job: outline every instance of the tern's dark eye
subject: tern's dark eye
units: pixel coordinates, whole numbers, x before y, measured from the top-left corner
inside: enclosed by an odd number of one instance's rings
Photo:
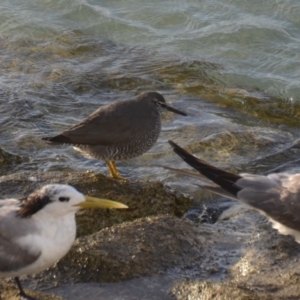
[[[59,197],[59,201],[62,202],[68,202],[70,198],[68,197]]]

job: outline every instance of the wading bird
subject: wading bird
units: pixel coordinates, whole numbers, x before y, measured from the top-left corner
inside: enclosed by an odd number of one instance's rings
[[[115,160],[127,160],[141,155],[147,151],[154,145],[158,138],[161,130],[161,112],[165,109],[178,114],[186,116],[186,114],[166,104],[164,97],[158,93],[154,92],[147,92],[129,100],[121,101],[102,106],[81,122],[73,126],[60,134],[53,137],[45,137],[41,139],[53,143],[57,143],[73,145],[75,149],[82,153],[86,158],[93,158],[105,161],[109,169],[111,177],[118,179],[124,179],[119,173],[115,164]]]

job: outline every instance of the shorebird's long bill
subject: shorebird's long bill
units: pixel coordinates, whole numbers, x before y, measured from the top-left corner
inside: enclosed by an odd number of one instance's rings
[[[162,107],[172,112],[180,115],[187,116],[187,114],[186,113],[179,110],[168,105],[164,103],[159,103]]]
[[[87,196],[85,196],[86,201],[78,204],[75,206],[78,206],[82,208],[112,208],[125,209],[129,207],[119,202],[109,200],[105,199],[98,198]]]

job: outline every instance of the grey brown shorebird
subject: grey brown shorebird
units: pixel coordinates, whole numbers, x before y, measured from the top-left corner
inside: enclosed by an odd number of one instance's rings
[[[292,235],[299,244],[300,242],[300,173],[296,174],[280,173],[273,173],[266,176],[243,173],[238,175],[219,169],[196,157],[173,142],[169,141],[175,153],[181,157],[185,162],[197,170],[201,174],[196,174],[188,171],[180,170],[168,167],[164,167],[186,176],[194,177],[198,179],[198,184],[205,189],[217,194],[240,201],[252,207],[262,214],[268,217],[274,228],[284,235]]]
[[[76,228],[75,213],[81,208],[127,208],[127,206],[121,203],[103,199],[85,196],[69,185],[55,184],[51,184],[43,187],[22,200],[12,199],[8,199],[0,200],[0,278],[14,277],[20,293],[19,294],[22,298],[29,299],[35,299],[26,294],[20,283],[19,276],[38,273],[52,266],[68,252],[75,240]]]
[[[125,160],[139,156],[146,152],[154,145],[158,138],[161,130],[161,112],[165,109],[181,115],[186,116],[184,112],[178,110],[166,104],[164,97],[160,94],[156,92],[147,92],[129,100],[121,101],[102,106],[82,121],[68,129],[60,134],[53,137],[44,137],[43,140],[53,143],[58,143],[74,145],[74,148],[83,154],[86,158],[93,158],[105,161],[113,178],[120,179],[124,179],[120,174],[115,165],[115,160]]]

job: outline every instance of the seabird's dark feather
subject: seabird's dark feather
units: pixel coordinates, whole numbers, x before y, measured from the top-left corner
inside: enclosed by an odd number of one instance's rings
[[[72,141],[67,137],[63,135],[56,135],[58,136],[50,137],[43,137],[42,140],[49,142],[61,143],[66,144],[72,144]]]
[[[194,156],[182,148],[172,141],[170,139],[169,143],[173,148],[175,153],[179,155],[184,161],[197,170],[203,175],[220,186],[221,187],[235,196],[237,196],[237,193],[242,189],[235,184],[238,180],[242,178],[240,175],[233,174],[220,169],[208,164],[205,162]]]
[[[41,194],[40,191],[36,191],[28,196],[27,198],[21,200],[20,209],[17,213],[19,217],[24,218],[29,218],[43,208],[52,201],[51,200],[49,196],[50,195]]]

